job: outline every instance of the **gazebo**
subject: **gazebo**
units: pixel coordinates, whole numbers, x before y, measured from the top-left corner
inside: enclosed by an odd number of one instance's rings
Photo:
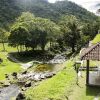
[[[90,78],[89,64],[90,66],[90,60],[99,61],[100,61],[100,43],[97,43],[97,44],[90,46],[87,48],[85,48],[80,52],[81,60],[86,60],[87,61],[86,72],[86,85],[91,85],[90,80],[91,76]],[[98,84],[93,84],[96,85],[100,85],[100,83]],[[93,75],[92,78],[94,78]],[[100,76],[99,75],[99,77],[100,77]]]

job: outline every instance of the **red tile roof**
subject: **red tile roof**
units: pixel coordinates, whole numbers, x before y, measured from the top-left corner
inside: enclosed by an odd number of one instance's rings
[[[82,50],[81,51],[80,56],[82,61],[83,60],[100,60],[100,43],[98,43],[96,44]]]

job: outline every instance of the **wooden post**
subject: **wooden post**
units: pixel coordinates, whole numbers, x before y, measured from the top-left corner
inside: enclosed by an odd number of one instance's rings
[[[87,60],[87,64],[86,73],[86,85],[89,85],[89,60]]]

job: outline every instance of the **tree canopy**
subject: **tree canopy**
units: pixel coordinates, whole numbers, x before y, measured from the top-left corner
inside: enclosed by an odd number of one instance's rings
[[[22,15],[17,19],[15,23],[12,27],[11,34],[9,37],[9,42],[12,47],[12,43],[15,46],[21,45],[25,45],[27,47],[32,47],[33,49],[39,45],[42,49],[43,51],[45,48],[45,44],[46,46],[47,42],[55,40],[60,33],[60,27],[53,22],[48,19],[46,19],[38,17],[33,17],[35,16],[28,12],[24,13],[22,13]],[[13,39],[16,38],[15,40]]]
[[[80,35],[79,24],[77,18],[75,16],[71,15],[72,16],[62,16],[62,17],[59,23],[61,27],[61,31],[62,30],[64,34],[64,38],[63,36],[65,43],[68,45],[66,46],[70,46],[72,48],[72,52],[75,52],[75,47],[77,44],[77,43],[79,40],[81,36]]]

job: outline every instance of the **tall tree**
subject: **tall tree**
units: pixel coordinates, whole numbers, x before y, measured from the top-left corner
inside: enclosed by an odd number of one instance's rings
[[[85,24],[82,29],[83,34],[87,36],[90,36],[90,40],[94,38],[96,35],[96,33],[97,35],[100,28],[100,21],[93,21],[95,22],[87,23]]]
[[[8,38],[9,32],[6,32],[6,30],[0,28],[0,42],[2,43],[3,47],[3,51],[5,51],[5,41],[6,43]]]
[[[71,15],[72,16],[63,16],[60,21],[59,23],[61,27],[62,32],[63,30],[64,36],[64,40],[67,45],[72,48],[72,52],[75,52],[75,46],[77,45],[78,41],[80,38],[80,32],[78,24],[79,24],[78,21],[75,16]]]
[[[16,47],[17,47],[17,48],[19,52],[18,46],[20,46],[20,51],[22,51],[22,46],[26,44],[26,42],[30,37],[28,30],[24,27],[20,26],[19,27],[13,28],[11,31],[11,33],[8,39],[9,39],[9,45]]]

